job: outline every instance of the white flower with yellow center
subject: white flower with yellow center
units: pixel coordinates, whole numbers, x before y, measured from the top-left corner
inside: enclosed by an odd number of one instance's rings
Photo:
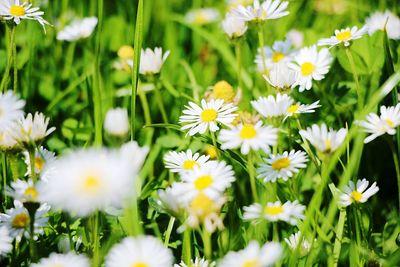
[[[344,188],[343,192],[339,192],[341,193],[339,203],[344,206],[348,206],[354,203],[358,204],[363,203],[365,203],[368,199],[379,191],[379,187],[377,186],[375,181],[368,189],[369,182],[365,178],[361,180],[357,180],[356,185],[353,181],[349,181],[348,185]]]
[[[341,44],[342,44],[346,47],[350,45],[351,42],[362,37],[367,32],[367,28],[365,26],[360,29],[357,29],[359,28],[355,26],[350,29],[351,28],[347,28],[339,30],[335,30],[335,35],[330,37],[331,38],[325,38],[318,41],[318,45],[321,46],[329,45],[331,47]]]
[[[301,136],[307,140],[320,152],[328,154],[334,152],[343,142],[347,134],[347,129],[342,128],[337,131],[330,128],[329,131],[325,123],[319,126],[315,124],[305,130],[300,130],[299,132]]]
[[[70,25],[67,26],[59,32],[58,32],[57,36],[57,40],[64,41],[73,42],[82,39],[88,38],[93,32],[99,20],[95,17],[87,17],[89,18],[85,18],[73,21]]]
[[[258,178],[264,180],[264,182],[275,182],[278,178],[286,181],[302,169],[307,167],[306,162],[307,164],[308,159],[305,152],[292,150],[289,152],[286,151],[282,154],[272,155],[268,158],[264,158],[265,163],[261,164],[257,170],[258,174]]]
[[[39,194],[37,189],[32,180],[24,181],[19,179],[14,182],[12,182],[10,186],[6,190],[7,195],[11,196],[13,199],[22,202],[38,202],[38,200]]]
[[[296,116],[297,114],[310,113],[314,113],[316,108],[322,107],[319,104],[319,100],[309,105],[305,104],[302,104],[299,102],[296,103],[291,105],[287,110],[286,116],[285,116],[284,120],[285,120],[289,117]]]
[[[232,12],[228,12],[230,13],[227,13],[221,25],[223,30],[227,35],[230,39],[235,39],[240,37],[244,35],[246,32],[248,28],[245,21],[241,18],[237,16],[238,15]]]
[[[244,208],[244,212],[243,216],[244,220],[254,220],[265,219],[272,222],[279,221],[284,221],[290,224],[295,225],[299,219],[304,219],[304,214],[305,206],[298,203],[297,199],[295,202],[288,201],[283,204],[279,201],[273,202],[269,202],[264,206],[258,203],[253,204]]]
[[[174,258],[172,252],[162,244],[160,240],[151,236],[140,236],[136,237],[128,237],[112,247],[105,260],[105,267],[163,267],[172,266]]]
[[[296,82],[297,76],[296,72],[292,69],[287,66],[289,65],[285,62],[281,62],[283,63],[274,64],[269,72],[268,76],[264,74],[263,77],[268,83],[276,89],[281,92],[284,91],[289,91],[291,90],[294,83]]]
[[[191,24],[202,25],[209,24],[215,22],[219,20],[220,15],[218,10],[214,8],[202,8],[200,9],[192,10],[188,12],[185,16],[185,21]]]
[[[24,118],[22,118],[14,123],[11,127],[11,131],[15,139],[18,143],[29,144],[36,143],[40,143],[47,136],[53,132],[57,128],[53,127],[48,129],[49,119],[50,118],[46,118],[42,113],[35,112],[34,116],[30,113]]]
[[[260,48],[258,48],[256,57],[255,61],[257,68],[260,73],[268,73],[272,68],[278,64],[282,63],[286,63],[290,62],[292,58],[291,51],[291,43],[288,39],[284,41],[275,41],[272,47],[265,46],[264,48],[265,62],[263,62],[262,56]],[[264,64],[265,66],[268,69],[264,69]]]
[[[2,226],[1,228],[0,226],[0,257],[10,252],[12,252],[11,251],[13,247],[12,243],[13,239],[10,235],[9,230],[6,226]],[[205,267],[207,267],[206,265]]]
[[[140,65],[139,70],[140,74],[147,75],[154,75],[160,73],[162,67],[171,52],[168,49],[163,55],[162,48],[156,46],[153,50],[149,48],[143,49],[141,51]],[[133,62],[132,60],[128,60],[128,64],[133,67]]]
[[[109,207],[120,208],[127,198],[135,194],[134,188],[135,178],[147,153],[148,152],[132,144],[123,146],[120,151],[115,151],[103,149],[92,149],[75,151],[65,156],[60,157],[52,166],[55,169],[49,173],[47,182],[40,181],[38,185],[41,200],[47,202],[57,208],[82,216],[86,216],[97,210],[103,210]]]
[[[164,157],[164,161],[166,169],[167,167],[172,172],[180,173],[185,172],[191,170],[196,166],[201,166],[207,162],[209,158],[209,156],[201,155],[201,157],[199,153],[195,153],[193,154],[192,150],[188,149],[185,153],[184,151],[179,152],[171,151],[167,153]]]
[[[208,102],[203,99],[200,106],[190,101],[188,106],[185,106],[185,110],[182,111],[183,115],[180,116],[179,121],[182,124],[186,124],[180,129],[185,130],[189,129],[187,134],[191,136],[195,135],[197,133],[204,134],[208,129],[212,132],[215,132],[220,129],[218,125],[219,124],[230,126],[230,125],[237,115],[233,113],[238,109],[232,103],[224,104],[224,100],[220,99],[213,99]]]
[[[299,245],[300,239],[301,232],[300,231],[296,233],[295,233],[284,239],[288,246],[292,251],[296,250],[298,246],[299,246],[299,250],[300,256],[304,256],[308,254],[310,251],[312,246],[310,242],[303,237],[302,236],[301,244]]]
[[[180,199],[185,203],[189,202],[196,196],[200,193],[203,193],[210,198],[215,199],[219,197],[235,180],[234,173],[231,166],[222,161],[208,161],[208,162],[199,167],[194,167],[194,169],[187,172],[181,174],[182,183],[176,183],[176,192],[180,195]]]
[[[270,147],[276,145],[278,137],[278,129],[271,126],[263,126],[261,121],[259,121],[254,124],[247,123],[245,124],[240,124],[229,129],[222,129],[218,137],[222,144],[220,149],[233,149],[240,148],[241,154],[247,155],[251,150],[256,151],[262,149],[263,151],[270,152]]]
[[[53,252],[47,258],[43,258],[37,263],[30,265],[32,267],[88,267],[90,266],[90,262],[88,258],[86,256],[82,255],[78,255],[74,253],[71,252],[67,254],[58,254]]]
[[[41,179],[47,180],[46,179],[46,173],[44,170],[46,169],[47,165],[50,165],[56,161],[55,153],[48,150],[42,147],[38,148],[40,149],[35,149],[35,154],[34,165],[35,173],[39,175],[40,174]],[[29,153],[26,151],[24,151],[23,154],[25,158],[25,163],[27,167],[27,170],[25,174],[26,176],[30,176],[31,174],[31,165]]]
[[[218,266],[221,267],[265,267],[272,266],[282,257],[283,253],[283,248],[279,243],[275,242],[266,242],[261,248],[258,242],[253,240],[252,242],[251,240],[245,249],[235,252],[232,251],[225,255],[219,263]]]
[[[399,40],[400,38],[400,18],[388,10],[384,11],[386,12],[375,12],[372,14],[367,18],[365,23],[368,30],[369,35],[371,35],[376,32],[378,31],[382,31],[386,30],[389,39]]]
[[[240,5],[233,11],[241,18],[246,21],[258,22],[262,22],[268,20],[277,19],[285,16],[289,14],[288,10],[287,12],[288,3],[287,1],[275,0],[266,0],[260,4],[260,0],[254,0],[253,5],[245,6]]]
[[[7,130],[12,123],[24,115],[23,109],[25,105],[25,101],[20,99],[11,91],[6,91],[8,92],[2,93],[0,91],[0,132],[3,132]]]
[[[117,108],[113,109],[109,109],[106,114],[104,122],[104,129],[106,133],[112,136],[121,137],[125,137],[128,135],[129,129],[129,118],[127,109],[123,108]]]
[[[324,48],[319,51],[315,45],[314,46],[302,48],[297,55],[294,56],[294,62],[296,63],[291,63],[289,66],[297,72],[297,81],[293,86],[299,85],[299,91],[310,90],[312,86],[312,81],[314,80],[318,81],[324,79],[326,74],[329,72],[331,61],[332,63],[333,59],[328,49]]]
[[[261,97],[255,101],[251,101],[251,104],[254,109],[264,117],[268,118],[281,117],[285,116],[287,113],[287,111],[294,101],[291,97],[286,94],[282,94],[278,93],[275,98],[272,94],[267,97]]]
[[[361,130],[370,134],[364,141],[365,144],[370,142],[379,136],[386,134],[393,135],[396,133],[396,129],[400,124],[400,103],[395,106],[389,107],[381,106],[380,111],[381,115],[379,117],[377,114],[373,113],[368,114],[365,121],[355,122],[364,129]]]
[[[41,11],[40,12],[38,7],[33,7],[29,2],[25,2],[21,4],[21,0],[4,0],[0,2],[0,15],[3,19],[8,20],[13,20],[16,25],[20,24],[21,20],[27,19],[30,20],[35,20],[41,24],[45,31],[45,25],[51,25],[47,21],[42,18],[45,12]]]
[[[215,262],[213,262],[209,263],[205,258],[201,258],[197,257],[193,260],[193,259],[191,260],[189,265],[185,264],[183,261],[179,264],[174,264],[174,267],[213,267],[215,266]]]

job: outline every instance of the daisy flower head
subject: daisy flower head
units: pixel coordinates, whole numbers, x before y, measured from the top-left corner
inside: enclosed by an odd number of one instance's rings
[[[13,199],[23,203],[26,202],[38,202],[38,200],[39,194],[37,189],[32,180],[25,181],[19,179],[13,182],[12,182],[10,186],[6,190],[7,195],[11,196]]]
[[[29,147],[33,144],[37,144],[43,141],[43,139],[53,132],[57,128],[53,127],[48,128],[49,118],[46,118],[42,113],[36,112],[33,116],[30,112],[25,118],[22,118],[15,122],[11,127],[11,131],[13,136],[17,142]]]
[[[222,142],[221,149],[233,149],[240,148],[241,154],[247,155],[251,150],[256,151],[260,149],[264,151],[269,152],[271,146],[273,146],[277,143],[278,135],[278,129],[271,126],[263,126],[261,121],[259,121],[254,124],[247,123],[245,124],[240,124],[229,129],[222,129],[219,135],[219,140]]]
[[[154,50],[150,49],[151,48],[142,49],[141,54],[139,72],[143,75],[154,75],[160,73],[162,67],[171,52],[168,49],[163,55],[162,48],[158,47],[155,47]],[[128,63],[132,65],[133,60],[130,60]]]
[[[298,246],[299,245],[299,252],[301,256],[305,256],[306,255],[310,252],[311,248],[312,247],[310,242],[303,237],[302,238],[300,245],[299,244],[301,233],[300,231],[296,233],[295,233],[284,239],[288,246],[292,251],[296,250]]]
[[[357,39],[360,39],[363,35],[367,33],[367,29],[365,26],[359,29],[356,25],[351,28],[347,28],[339,30],[335,30],[335,35],[330,37],[331,38],[325,38],[318,41],[318,45],[321,46],[329,45],[331,47],[330,48],[337,45],[342,44],[346,47],[348,47],[351,43],[353,41]]]
[[[297,72],[297,79],[293,87],[299,85],[299,91],[310,90],[312,86],[312,80],[318,81],[324,79],[326,74],[329,72],[331,61],[332,63],[333,59],[328,49],[324,48],[319,51],[318,52],[316,44],[314,46],[302,48],[294,57],[294,62],[296,63],[291,63],[289,66]]]
[[[275,0],[267,0],[261,3],[259,0],[254,0],[253,5],[244,6],[240,5],[233,11],[244,20],[250,22],[261,23],[267,20],[277,19],[285,16],[289,14],[288,10],[287,12],[288,3],[287,1]]]
[[[58,254],[53,252],[47,258],[43,258],[37,263],[32,264],[31,267],[52,267],[56,266],[69,267],[89,267],[90,263],[89,259],[85,256],[76,254],[71,252],[67,254]]]
[[[180,198],[180,192],[177,192],[175,185],[178,183],[173,183],[171,187],[169,187],[164,190],[158,190],[157,193],[158,197],[157,204],[160,206],[162,210],[171,215],[177,218],[183,213],[185,207]]]
[[[209,156],[201,155],[201,157],[199,153],[195,153],[193,154],[192,150],[188,149],[186,152],[182,151],[181,152],[171,151],[165,154],[164,159],[165,167],[169,169],[170,169],[171,172],[180,173],[185,172],[191,170],[196,166],[201,166],[207,162],[209,158]]]
[[[291,91],[293,85],[296,81],[297,77],[297,74],[293,69],[289,68],[287,63],[283,62],[282,63],[274,64],[268,74],[268,75],[263,74],[263,78],[272,86],[279,92],[286,92]]]
[[[282,94],[278,93],[275,98],[272,94],[267,97],[261,97],[255,101],[251,101],[251,104],[254,109],[265,118],[271,118],[282,117],[286,115],[287,111],[294,101],[291,97],[286,94]]]
[[[242,37],[246,32],[248,28],[245,21],[236,14],[232,12],[228,12],[230,13],[227,13],[224,19],[221,24],[223,30],[227,36],[231,39],[236,39]]]
[[[234,103],[236,99],[237,98],[234,90],[231,84],[224,80],[222,80],[217,82],[213,87],[212,85],[212,90],[210,94],[209,95],[211,99],[223,99],[225,103]]]
[[[34,7],[28,2],[20,3],[23,1],[17,0],[5,0],[0,3],[0,15],[6,20],[10,21],[14,21],[15,24],[19,25],[21,21],[25,19],[30,20],[36,20],[40,24],[41,24],[45,32],[45,25],[51,25],[47,21],[43,19],[44,12],[40,11],[38,7]]]
[[[215,262],[213,262],[209,263],[205,258],[201,258],[197,257],[193,260],[192,258],[189,265],[186,265],[182,260],[182,262],[178,264],[174,264],[174,267],[215,267]]]
[[[370,134],[364,141],[365,144],[370,142],[379,136],[386,134],[393,135],[396,133],[396,129],[400,124],[400,103],[395,106],[390,107],[382,106],[380,107],[380,111],[381,115],[379,117],[377,114],[373,113],[368,114],[365,121],[361,121],[355,122],[360,126],[361,126],[363,131]]]
[[[0,150],[5,151],[19,151],[22,149],[20,145],[15,139],[10,130],[9,128],[8,130],[2,131],[0,131]]]
[[[136,237],[129,237],[125,238],[119,243],[112,247],[105,260],[105,267],[163,267],[172,266],[174,258],[171,251],[163,245],[159,239],[151,236],[140,236]]]
[[[202,9],[197,9],[189,11],[185,16],[186,23],[187,22],[191,24],[202,25],[203,25],[212,23],[218,21],[220,17],[220,15],[217,9],[213,8],[200,8]]]
[[[122,138],[127,136],[129,131],[129,120],[128,113],[127,109],[123,108],[116,108],[114,109],[109,109],[106,114],[104,124],[104,128],[105,132],[111,136],[121,137]]]
[[[74,21],[59,32],[58,32],[57,36],[57,40],[64,41],[73,42],[78,40],[87,38],[91,36],[98,22],[98,21],[97,17],[89,17],[87,18],[79,19]]]
[[[56,161],[55,153],[48,150],[41,146],[39,149],[35,147],[35,157],[33,161],[34,163],[34,169],[36,174],[41,176],[41,179],[46,179],[46,173],[44,170],[46,169],[47,165],[50,165]],[[25,163],[27,167],[27,170],[25,174],[27,176],[31,176],[31,165],[30,156],[28,151],[24,151],[23,154],[25,158]]]
[[[347,134],[347,129],[342,128],[337,131],[330,128],[328,131],[326,124],[318,125],[315,124],[305,130],[300,130],[300,134],[303,138],[307,140],[320,152],[325,154],[329,154],[334,152],[343,142]]]
[[[3,132],[7,130],[10,125],[21,117],[23,117],[24,113],[23,109],[25,105],[25,101],[20,99],[11,91],[6,91],[8,92],[2,93],[0,91],[0,132]]]
[[[384,11],[386,12],[375,12],[368,17],[365,22],[366,25],[368,30],[369,35],[371,35],[376,32],[379,31],[386,31],[389,39],[398,40],[400,39],[400,18],[388,10]]]
[[[288,39],[284,41],[275,41],[272,47],[264,46],[265,63],[263,59],[260,47],[258,48],[256,57],[255,61],[257,68],[260,73],[267,73],[276,65],[282,63],[286,63],[290,62],[291,58],[291,43]],[[265,64],[266,69],[263,68]]]
[[[377,186],[375,181],[368,189],[369,183],[365,178],[361,180],[357,180],[356,185],[353,181],[349,181],[348,185],[344,188],[343,192],[339,192],[341,193],[339,203],[344,206],[348,206],[354,203],[358,204],[363,203],[365,203],[368,199],[379,191],[379,187]]]
[[[5,226],[1,226],[0,229],[0,257],[10,252],[11,252],[13,246],[12,245],[13,238],[10,236],[9,229]]]
[[[204,134],[208,129],[212,132],[215,132],[220,129],[218,123],[229,127],[237,115],[238,114],[233,113],[238,109],[232,103],[224,104],[224,100],[220,99],[213,99],[207,102],[207,101],[203,99],[200,106],[192,102],[189,102],[189,105],[185,106],[185,110],[182,111],[183,115],[180,116],[179,121],[182,124],[186,124],[180,129],[185,130],[189,129],[187,135],[192,136],[197,133]]]
[[[293,201],[295,202],[288,201],[283,204],[279,201],[274,202],[269,202],[264,206],[258,203],[255,203],[249,206],[244,207],[244,212],[243,216],[244,220],[254,220],[265,219],[272,222],[279,221],[284,221],[292,225],[296,225],[299,219],[304,219],[304,214],[305,206],[298,203],[298,201]]]
[[[245,249],[235,252],[231,251],[219,262],[218,266],[221,267],[264,267],[273,266],[282,256],[283,252],[283,248],[279,243],[275,242],[266,242],[261,248],[258,242],[253,240],[252,242],[251,240]]]
[[[232,169],[232,166],[228,165],[223,161],[208,161],[208,162],[199,167],[195,166],[194,169],[187,172],[181,174],[182,182],[176,184],[177,189],[176,189],[179,194],[182,201],[186,203],[189,202],[200,193],[203,193],[207,196],[213,199],[218,198],[235,180],[234,173]]]
[[[264,158],[264,163],[260,164],[259,168],[257,170],[258,174],[258,178],[264,180],[264,182],[276,182],[278,178],[286,181],[302,169],[307,167],[306,163],[309,162],[305,152],[292,150],[290,152],[286,151],[281,154],[272,155],[268,158]]]
[[[293,104],[288,108],[287,113],[284,119],[285,120],[289,117],[295,117],[299,114],[308,113],[314,113],[316,108],[322,107],[319,104],[319,100],[309,105],[307,104],[302,104],[299,102]]]

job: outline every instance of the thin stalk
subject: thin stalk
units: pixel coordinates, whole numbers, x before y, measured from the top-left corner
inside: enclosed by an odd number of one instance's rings
[[[148,102],[145,93],[140,90],[138,92],[144,115],[145,123],[147,125],[151,125],[152,123],[150,111]],[[146,144],[149,146],[153,145],[152,144],[152,132],[153,132],[152,128],[147,128],[146,130],[145,128],[146,134]]]
[[[3,188],[2,193],[3,191],[3,198],[5,201],[4,205],[7,206],[7,202],[8,198],[6,194],[6,190],[3,190],[6,188],[7,184],[7,158],[6,153],[2,153],[2,163],[1,161],[2,167],[2,172]]]
[[[15,34],[16,26],[11,26],[10,39],[8,48],[7,59],[7,63],[6,67],[0,86],[1,92],[3,92],[7,90],[7,88],[6,88],[9,81],[9,74],[11,69],[13,57],[13,50],[15,39]],[[6,29],[9,31],[9,28]]]
[[[211,233],[208,232],[204,226],[203,228],[202,235],[204,251],[204,255],[206,259],[211,260],[212,256],[212,246],[211,237]]]
[[[173,230],[174,223],[175,221],[175,217],[171,217],[168,224],[167,230],[165,234],[164,246],[167,247],[169,246],[169,242],[172,230]]]
[[[356,90],[358,97],[358,109],[360,109],[363,107],[364,103],[364,97],[361,91],[361,86],[360,88],[359,80],[355,65],[353,57],[349,48],[346,47],[345,50],[346,55],[349,61],[353,76],[356,86]]]
[[[159,85],[159,83],[156,77],[156,80],[154,84],[155,86],[155,94],[157,105],[159,106],[160,112],[162,116],[163,120],[163,122],[168,124],[168,118],[163,101],[160,90]]]
[[[210,135],[212,140],[213,146],[214,146],[216,150],[217,158],[218,159],[220,155],[219,156],[219,152],[216,139],[215,133],[210,130]]]
[[[184,262],[188,265],[190,265],[191,257],[191,229],[187,227],[184,232],[183,234],[182,253],[182,258]]]
[[[14,75],[13,82],[13,88],[14,94],[16,94],[18,89],[18,76],[17,59],[17,52],[15,38],[14,36],[14,41],[12,44],[12,58]],[[14,28],[16,28],[15,26]]]
[[[237,40],[235,44],[235,51],[237,67],[237,73],[238,85],[243,91],[243,88],[241,76],[242,62],[241,57],[242,59],[241,52],[241,45],[240,40]]]
[[[18,160],[16,155],[11,153],[10,153],[8,158],[9,164],[11,170],[12,176],[14,183],[17,179],[21,178],[19,176],[18,164]]]
[[[30,147],[29,152],[30,168],[31,176],[33,183],[36,183],[37,177],[35,169],[35,148],[31,148]]]
[[[393,141],[391,137],[388,137],[387,139],[390,149],[392,153],[393,160],[395,167],[397,180],[398,192],[399,209],[400,211],[400,173],[399,160],[397,152],[394,145]]]
[[[259,45],[262,59],[263,71],[264,72],[266,72],[267,69],[265,59],[266,61],[266,58],[264,48],[264,35],[262,25],[263,24],[259,25],[258,33]]]
[[[29,212],[30,217],[29,226],[30,236],[29,245],[29,249],[31,261],[33,263],[37,262],[37,251],[36,242],[34,239],[34,232],[35,216],[36,210],[28,210]]]
[[[339,218],[336,230],[336,236],[334,245],[333,256],[334,263],[333,266],[335,267],[338,265],[340,253],[341,249],[342,241],[344,226],[346,218],[346,210],[344,209],[343,208],[340,212]]]
[[[92,219],[93,226],[92,230],[93,250],[93,256],[92,263],[92,267],[99,267],[100,265],[100,240],[99,221],[99,211],[96,211],[96,212],[93,218]]]
[[[278,222],[274,222],[272,223],[273,231],[273,241],[278,242],[279,242],[279,235],[278,226]]]
[[[256,202],[258,202],[259,201],[257,189],[256,184],[255,173],[254,168],[253,155],[251,151],[250,151],[248,155],[247,167],[249,175],[251,188],[253,200]]]

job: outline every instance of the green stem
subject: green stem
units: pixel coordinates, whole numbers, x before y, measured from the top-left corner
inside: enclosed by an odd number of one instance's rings
[[[140,90],[138,92],[144,115],[145,123],[147,125],[151,125],[152,123],[150,111],[148,102],[145,93]],[[152,133],[154,132],[153,128],[147,127],[149,128],[145,129],[146,133],[146,144],[149,146],[153,145],[152,144]]]
[[[364,97],[361,91],[359,80],[355,65],[353,57],[349,48],[347,47],[346,46],[345,50],[347,57],[349,61],[353,76],[356,86],[356,90],[358,97],[358,108],[360,111],[362,107],[363,108]]]
[[[14,154],[10,153],[8,157],[9,163],[9,164],[11,171],[13,179],[14,182],[21,177],[19,177],[18,161],[17,156]]]
[[[344,226],[346,218],[346,210],[344,209],[343,208],[340,212],[339,218],[336,230],[336,236],[334,245],[333,256],[334,263],[333,266],[335,267],[338,265],[340,253],[341,249],[342,241]]]
[[[3,190],[6,188],[7,184],[7,156],[5,152],[3,153],[2,154],[2,163],[1,161],[2,167],[2,176],[3,186],[2,190],[3,194],[3,198],[5,201],[4,206],[7,206],[8,198],[7,193],[6,195],[6,190]]]
[[[30,216],[30,234],[29,249],[31,261],[33,263],[37,262],[37,251],[36,242],[34,239],[34,232],[35,216],[36,210],[34,210],[29,212]]]
[[[247,165],[250,181],[251,188],[253,200],[258,203],[259,200],[258,195],[256,184],[256,180],[255,175],[253,157],[253,153],[250,151],[248,155],[248,158]]]
[[[93,252],[92,267],[99,267],[100,265],[100,240],[99,221],[99,211],[96,211],[96,212],[93,218],[92,219],[92,232],[93,248]]]
[[[157,104],[159,107],[163,120],[164,123],[168,124],[168,118],[163,101],[160,90],[159,86],[159,82],[156,80],[154,84],[155,86],[155,95]]]
[[[211,237],[211,233],[208,232],[204,226],[203,228],[202,235],[204,250],[204,255],[206,259],[211,260],[212,256],[212,246]]]
[[[241,76],[242,60],[241,59],[241,49],[240,40],[237,40],[235,44],[235,50],[237,65],[237,73],[238,85],[243,91],[243,88]]]
[[[175,221],[175,217],[171,217],[168,224],[167,230],[165,234],[164,246],[167,247],[169,246],[169,242],[172,230],[173,230],[174,223]]]
[[[219,154],[219,150],[217,144],[215,133],[210,130],[210,135],[212,140],[213,146],[214,146],[216,150],[217,158],[218,159],[220,155]]]
[[[184,232],[183,234],[182,253],[182,258],[186,265],[190,265],[191,257],[191,229],[187,227]]]
[[[13,88],[14,94],[16,94],[18,89],[18,76],[17,59],[17,52],[15,38],[14,36],[14,42],[12,44],[12,54],[13,60],[14,78]],[[16,28],[15,26],[14,28]]]
[[[266,74],[267,70],[266,63],[266,58],[264,48],[264,35],[263,30],[261,25],[259,25],[258,35],[260,51],[261,52],[262,62],[263,70],[263,74]]]
[[[273,231],[273,241],[278,242],[279,242],[279,235],[278,226],[278,222],[274,222],[272,223]]]
[[[8,89],[6,88],[9,81],[9,74],[11,69],[13,57],[13,50],[15,39],[15,34],[16,26],[11,26],[10,40],[8,48],[7,59],[7,63],[5,71],[1,82],[0,87],[1,92],[4,92]]]
[[[36,183],[37,177],[35,169],[35,148],[31,148],[30,150],[29,148],[29,153],[30,167],[30,171],[31,177],[33,182]]]
[[[399,160],[397,152],[394,145],[393,141],[391,137],[387,137],[387,139],[390,149],[392,153],[393,160],[395,167],[396,175],[397,179],[398,193],[399,209],[400,211],[400,173]]]

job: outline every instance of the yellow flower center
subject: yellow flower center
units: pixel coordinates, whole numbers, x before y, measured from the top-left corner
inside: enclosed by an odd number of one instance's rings
[[[264,213],[267,215],[275,216],[280,214],[283,213],[284,210],[282,205],[278,204],[280,205],[274,206],[268,206],[264,208]]]
[[[198,190],[203,190],[207,188],[212,184],[213,180],[213,178],[209,175],[205,175],[198,177],[194,182],[195,188]]]
[[[26,12],[24,7],[23,6],[13,5],[12,5],[9,10],[11,15],[14,16],[21,17],[19,16],[24,16]]]
[[[200,193],[191,201],[190,205],[190,209],[195,213],[200,216],[205,216],[213,212],[214,208],[214,204],[213,200],[206,195],[202,193]]]
[[[351,194],[351,196],[353,199],[354,200],[357,202],[361,202],[360,201],[362,197],[362,194],[361,193],[357,191],[353,191]]]
[[[283,53],[279,52],[275,52],[272,56],[272,61],[274,62],[278,62],[282,60],[285,56]]]
[[[148,267],[150,266],[146,263],[142,262],[138,262],[133,264],[132,263],[131,267]]]
[[[385,121],[388,125],[389,127],[393,128],[394,126],[394,122],[392,120],[388,119],[385,120]]]
[[[330,139],[325,139],[327,140],[324,140],[325,147],[325,151],[323,152],[330,152],[332,148],[332,144]]]
[[[207,155],[211,158],[209,159],[216,159],[217,157],[217,149],[213,146],[209,145],[210,146],[207,146],[206,151]]]
[[[87,192],[92,192],[96,191],[100,188],[101,184],[101,183],[100,179],[96,176],[92,175],[89,175],[85,177],[82,185],[84,191]]]
[[[291,161],[286,157],[282,158],[281,158],[273,162],[271,166],[272,166],[272,169],[276,170],[280,170],[288,167],[291,163]]]
[[[259,264],[258,260],[254,259],[252,260],[246,260],[242,266],[243,267],[258,267],[259,265]]]
[[[344,42],[348,40],[352,37],[351,31],[349,30],[345,31],[343,31],[336,34],[336,39],[342,42]]]
[[[29,187],[24,191],[23,195],[29,198],[29,199],[36,200],[38,196],[38,193],[35,187]]]
[[[261,18],[264,19],[267,17],[267,13],[264,9],[262,12]]]
[[[202,24],[207,23],[207,18],[205,14],[202,13],[204,12],[200,12],[196,14],[194,19],[194,23],[197,24],[201,25]]]
[[[289,113],[293,113],[292,114],[296,112],[297,112],[300,107],[301,106],[297,104],[293,104],[295,105],[291,105],[288,109],[287,112]]]
[[[24,228],[28,225],[30,220],[28,214],[24,213],[19,213],[21,214],[17,214],[12,220],[11,224],[13,228],[17,228],[19,229]]]
[[[244,124],[243,127],[240,132],[240,137],[243,139],[250,139],[254,138],[257,134],[257,132],[255,128],[254,129],[254,125],[250,124]]]
[[[226,102],[228,103],[233,101],[235,95],[234,92],[233,88],[228,82],[224,81],[218,81],[214,86],[213,90],[213,94],[214,98],[217,98],[222,99]]]
[[[127,60],[128,59],[132,59],[134,55],[134,50],[131,46],[125,45],[121,47],[120,47],[118,51],[118,56],[123,59]]]
[[[194,166],[198,165],[198,163],[196,161],[192,160],[185,160],[183,164],[183,169],[188,170],[192,170]]]
[[[214,121],[217,117],[217,112],[213,109],[206,109],[202,111],[201,116],[201,120],[204,122],[209,122]]]
[[[304,76],[312,74],[315,69],[315,65],[309,62],[306,62],[301,65],[301,74]]]
[[[40,171],[43,170],[45,163],[45,161],[40,157],[35,157],[35,163],[34,161],[35,169],[36,169]]]

